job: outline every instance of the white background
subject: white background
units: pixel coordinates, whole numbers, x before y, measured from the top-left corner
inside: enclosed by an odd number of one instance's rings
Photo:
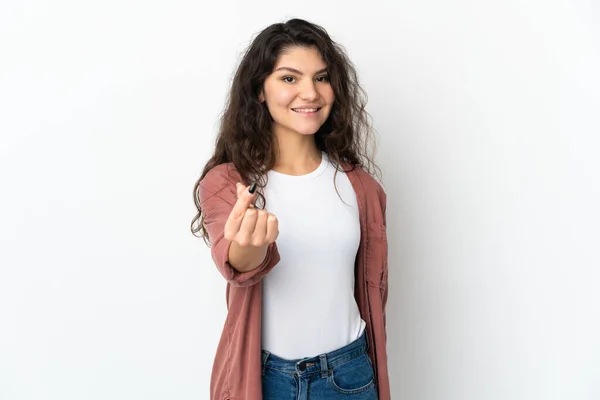
[[[225,284],[202,241],[193,237],[188,226],[195,212],[191,190],[213,148],[218,119],[235,66],[253,35],[269,24],[297,16],[323,25],[346,49],[358,68],[380,143],[377,159],[383,170],[388,199],[389,271],[388,335],[389,369],[394,400],[591,400],[600,399],[600,99],[600,5],[595,0],[469,1],[451,0],[341,2],[219,1],[101,1],[4,1],[0,7],[0,400],[207,399],[212,360],[225,316]]]

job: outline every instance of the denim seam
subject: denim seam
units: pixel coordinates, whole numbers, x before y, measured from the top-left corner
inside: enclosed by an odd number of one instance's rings
[[[268,369],[270,370],[279,372],[284,373],[290,375],[297,375],[297,373],[295,372],[290,372],[283,370],[271,367],[265,364],[264,369]]]
[[[339,365],[343,364],[352,360],[360,356],[365,353],[366,353],[365,349],[361,348],[349,354],[332,361],[327,360],[330,368],[328,369],[331,369]]]
[[[351,353],[342,357],[338,358],[334,362],[327,361],[328,365],[328,371],[331,371],[333,368],[351,361],[363,354],[368,354],[363,349],[359,349]],[[263,369],[267,369],[267,368],[271,370],[276,371],[290,375],[298,375],[296,371],[292,372],[277,368],[269,365],[265,362]],[[320,373],[320,370],[312,372],[315,373]]]

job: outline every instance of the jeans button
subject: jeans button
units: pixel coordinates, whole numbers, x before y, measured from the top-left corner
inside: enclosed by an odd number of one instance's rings
[[[306,362],[302,361],[298,366],[299,369],[302,373],[306,368]]]

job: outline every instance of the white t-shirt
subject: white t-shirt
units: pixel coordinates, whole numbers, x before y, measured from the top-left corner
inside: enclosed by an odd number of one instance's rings
[[[282,358],[293,359],[315,356],[338,349],[359,338],[366,325],[361,317],[354,296],[355,272],[355,260],[360,241],[360,225],[356,195],[348,178],[342,170],[337,172],[336,183],[341,199],[336,191],[333,181],[335,171],[326,154],[322,153],[322,161],[319,167],[311,173],[300,176],[292,176],[272,171],[268,172],[268,182],[265,188],[266,209],[277,216],[279,223],[279,233],[277,244],[281,260],[262,280],[262,348]]]

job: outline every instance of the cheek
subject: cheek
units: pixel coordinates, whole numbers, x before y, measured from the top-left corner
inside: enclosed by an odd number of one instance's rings
[[[288,108],[296,96],[295,92],[291,88],[283,87],[272,93],[271,99],[275,106],[281,107]]]
[[[290,85],[283,85],[279,82],[269,81],[265,83],[265,92],[267,104],[272,111],[276,111],[273,109],[283,108],[281,107],[287,108],[293,100],[296,95],[292,86]]]
[[[321,91],[320,92],[321,97],[325,100],[326,103],[331,105],[334,101],[335,96],[334,95],[333,88],[330,86],[326,86],[328,87],[323,87]]]

